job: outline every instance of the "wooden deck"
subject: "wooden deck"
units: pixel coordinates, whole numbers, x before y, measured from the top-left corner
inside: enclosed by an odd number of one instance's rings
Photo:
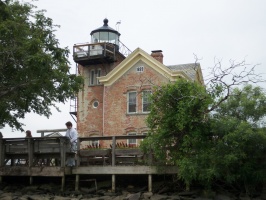
[[[83,175],[112,175],[112,190],[115,191],[115,179],[116,175],[130,175],[135,174],[148,176],[148,187],[150,192],[152,189],[152,174],[177,174],[177,168],[174,166],[164,166],[159,169],[155,166],[152,154],[147,155],[142,152],[139,148],[117,147],[118,141],[130,139],[142,139],[146,136],[140,135],[133,136],[92,137],[84,138],[78,138],[77,145],[78,148],[76,153],[70,151],[70,140],[66,137],[56,137],[52,138],[48,137],[18,138],[6,138],[0,139],[0,181],[2,181],[2,177],[11,176],[29,176],[31,185],[33,177],[45,176],[49,177],[53,176],[62,178],[62,191],[65,186],[65,177],[71,175],[76,176],[75,189],[79,191],[79,184],[80,180]],[[82,144],[94,140],[96,140],[110,144],[110,148],[82,148]],[[76,167],[66,167],[66,159],[75,157],[76,161]]]

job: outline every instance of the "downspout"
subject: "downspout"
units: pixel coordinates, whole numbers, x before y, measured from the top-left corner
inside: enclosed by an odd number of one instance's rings
[[[102,128],[103,126],[103,131],[102,136],[104,136],[104,123],[105,115],[104,114],[105,114],[104,110],[105,111],[104,107],[105,109],[104,104],[105,106],[105,86],[104,84],[103,94],[103,123]]]

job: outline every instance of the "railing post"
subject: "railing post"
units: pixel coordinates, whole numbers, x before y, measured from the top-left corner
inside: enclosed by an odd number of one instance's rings
[[[113,50],[113,58],[115,61],[115,55],[116,49],[116,45],[113,45],[114,49]]]
[[[33,161],[33,139],[32,138],[28,138],[28,166],[31,167],[32,167]]]
[[[116,161],[115,160],[115,154],[116,142],[116,138],[114,135],[112,138],[112,166],[115,166]]]
[[[152,192],[152,174],[149,174],[148,177],[148,191],[151,192]]]
[[[74,60],[76,53],[75,55],[76,49],[74,44],[73,49],[73,58]]]
[[[65,167],[66,157],[66,138],[60,138],[60,145],[59,143],[60,147],[60,153],[61,167]]]
[[[104,43],[104,57],[106,57],[106,50],[107,46],[106,48],[106,43]]]
[[[4,146],[5,148],[4,139],[0,138],[0,166],[2,167],[4,164],[5,150]]]
[[[116,188],[116,177],[114,173],[112,176],[112,192],[115,192]]]
[[[75,185],[75,191],[79,191],[79,188],[80,176],[79,174],[76,174]]]
[[[88,59],[90,56],[90,45],[89,44],[87,45],[88,49]]]
[[[77,152],[76,156],[77,162],[77,166],[80,166],[80,145],[81,141],[80,143],[80,138],[77,138]]]

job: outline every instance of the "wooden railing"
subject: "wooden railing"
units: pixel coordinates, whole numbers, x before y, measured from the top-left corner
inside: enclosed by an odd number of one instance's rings
[[[116,51],[118,51],[123,55],[126,57],[133,52],[127,48],[120,40],[118,44],[118,45],[111,43],[104,42],[98,43],[91,43],[75,44],[73,47],[73,55],[74,59],[82,58],[87,57],[101,55],[105,55],[108,53],[114,55]]]
[[[124,142],[129,139],[143,139],[147,136],[143,135],[130,135],[126,136],[117,136],[95,137],[86,137],[78,138],[77,146],[78,146],[77,166],[101,164],[99,165],[109,165],[113,166],[120,165],[152,165],[152,154],[144,154],[139,147],[135,147],[125,146],[121,145],[119,146],[116,144],[121,144],[120,140]],[[94,141],[98,140],[100,144],[104,141],[109,144],[109,147],[102,147],[88,148],[82,149],[81,146],[82,143],[88,141]]]
[[[74,45],[73,50],[73,54],[74,60],[78,60],[80,59],[93,57],[98,56],[108,56],[113,58],[114,60],[116,49],[119,48],[115,45],[110,43],[103,42],[105,43],[96,43],[90,44],[88,43],[84,44]]]
[[[144,154],[139,147],[140,142],[146,135],[131,135],[129,136],[117,136],[95,137],[80,137],[77,141],[77,152],[72,152],[70,146],[70,140],[66,137],[44,137],[22,138],[4,138],[0,139],[0,167],[9,166],[27,166],[31,167],[40,166],[57,166],[64,167],[66,159],[71,157],[75,157],[77,162],[77,166],[104,165],[116,166],[117,165],[151,165],[152,161],[152,154]],[[82,143],[92,141],[94,141],[98,140],[100,144],[104,142],[109,145],[104,147],[84,148],[80,147]],[[134,139],[138,140],[138,145],[133,147],[131,146],[116,145],[121,143],[126,144],[127,139]]]
[[[70,151],[70,141],[68,137],[34,137],[32,138],[4,138],[0,139],[0,167],[7,166],[7,165],[12,166],[25,165],[30,167],[35,166],[59,166],[64,167],[66,159],[70,157],[74,157],[75,153]]]

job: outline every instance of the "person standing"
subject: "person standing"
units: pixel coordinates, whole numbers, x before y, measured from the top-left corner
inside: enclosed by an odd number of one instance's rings
[[[69,149],[73,152],[76,152],[77,150],[77,139],[78,135],[77,131],[73,128],[72,124],[69,120],[65,125],[66,125],[67,129],[65,136],[69,138],[70,140],[71,145],[71,149]],[[66,166],[75,166],[75,158],[68,158],[66,161]]]
[[[29,130],[27,130],[26,133],[26,138],[32,137],[31,131]]]

